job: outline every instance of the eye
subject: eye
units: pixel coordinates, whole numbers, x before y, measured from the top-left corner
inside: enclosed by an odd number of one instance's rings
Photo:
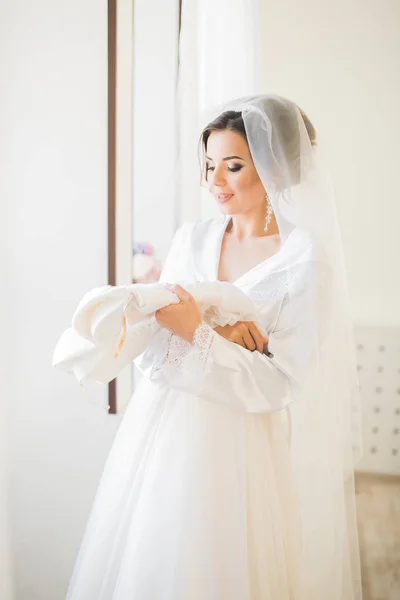
[[[243,167],[243,165],[239,164],[235,164],[232,166],[228,167],[228,171],[232,172],[236,172],[242,169]],[[215,170],[215,167],[208,164],[206,166],[206,172]]]
[[[236,172],[242,169],[243,165],[239,164],[236,164],[232,167],[228,167],[228,170],[232,172]]]

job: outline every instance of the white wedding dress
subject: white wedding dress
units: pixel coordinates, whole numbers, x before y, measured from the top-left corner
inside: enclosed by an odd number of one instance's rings
[[[134,361],[144,374],[127,408],[108,456],[69,586],[67,600],[295,600],[308,598],[301,584],[301,552],[299,515],[290,467],[291,411],[294,389],[301,384],[302,373],[311,359],[305,344],[306,320],[298,318],[311,293],[316,298],[322,289],[315,249],[307,236],[296,230],[277,254],[252,268],[233,282],[258,305],[270,336],[269,349],[274,358],[247,350],[222,338],[204,321],[197,329],[193,345],[163,329],[158,331],[150,348]],[[229,216],[202,222],[184,224],[176,234],[162,274],[162,281],[175,282],[216,281],[222,240]],[[302,254],[307,258],[300,269],[285,269],[287,253]]]

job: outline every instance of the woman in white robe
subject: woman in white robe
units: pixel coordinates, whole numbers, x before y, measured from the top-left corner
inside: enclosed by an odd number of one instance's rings
[[[270,187],[266,186],[251,149],[251,123],[243,118],[246,136],[235,126],[246,111],[217,120],[202,137],[206,157],[206,180],[222,214],[220,218],[183,224],[176,232],[160,280],[170,285],[181,301],[156,312],[159,329],[148,348],[135,362],[144,374],[128,406],[107,460],[68,590],[67,600],[318,600],[354,600],[360,598],[355,529],[345,523],[346,501],[341,483],[335,483],[322,495],[321,486],[344,479],[333,461],[327,478],[328,455],[321,447],[311,449],[316,459],[296,471],[293,449],[296,443],[304,465],[308,456],[302,428],[293,429],[296,403],[300,403],[315,367],[325,368],[318,349],[330,338],[328,323],[332,316],[332,263],[314,230],[298,226],[284,215],[292,227],[286,231]],[[203,318],[192,296],[184,289],[185,282],[230,281],[255,301],[269,336],[267,340],[250,321],[215,328]],[[296,105],[281,98],[264,96],[248,100],[248,107],[261,106],[274,127],[283,127],[268,112],[275,99],[284,111],[295,110],[307,125],[307,136],[312,146],[313,127]],[[306,434],[312,444],[330,430],[329,426]],[[314,422],[300,412],[296,423],[307,427]],[[331,407],[322,396],[321,410]],[[267,341],[270,354],[262,353]],[[316,467],[321,452],[321,467]]]

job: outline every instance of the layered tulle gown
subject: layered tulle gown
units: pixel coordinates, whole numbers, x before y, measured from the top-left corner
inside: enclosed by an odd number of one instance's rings
[[[304,285],[304,273],[313,273],[312,282],[318,282],[315,250],[309,238],[296,231],[277,254],[256,265],[233,282],[257,304],[270,337],[269,349],[273,357],[247,350],[219,336],[205,320],[199,327],[192,345],[163,328],[155,335],[150,347],[135,360],[143,375],[127,407],[106,462],[69,585],[66,600],[311,600],[304,589],[304,563],[302,551],[302,527],[290,458],[291,416],[295,386],[300,385],[302,372],[309,357],[306,350],[298,352],[304,342],[298,323],[309,294],[317,294],[316,286]],[[222,240],[229,217],[186,223],[176,233],[162,275],[162,281],[177,282],[216,281]],[[303,255],[302,270],[285,269],[288,255]]]

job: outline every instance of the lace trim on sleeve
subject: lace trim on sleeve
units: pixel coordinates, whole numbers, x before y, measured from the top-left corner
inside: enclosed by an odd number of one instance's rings
[[[154,380],[161,380],[167,382],[179,381],[179,387],[187,389],[188,392],[196,392],[201,384],[205,373],[209,372],[211,363],[211,353],[212,345],[217,334],[214,331],[205,321],[202,321],[195,330],[192,343],[188,342],[177,336],[169,332],[169,342],[166,351],[160,359],[153,364],[150,377]]]

